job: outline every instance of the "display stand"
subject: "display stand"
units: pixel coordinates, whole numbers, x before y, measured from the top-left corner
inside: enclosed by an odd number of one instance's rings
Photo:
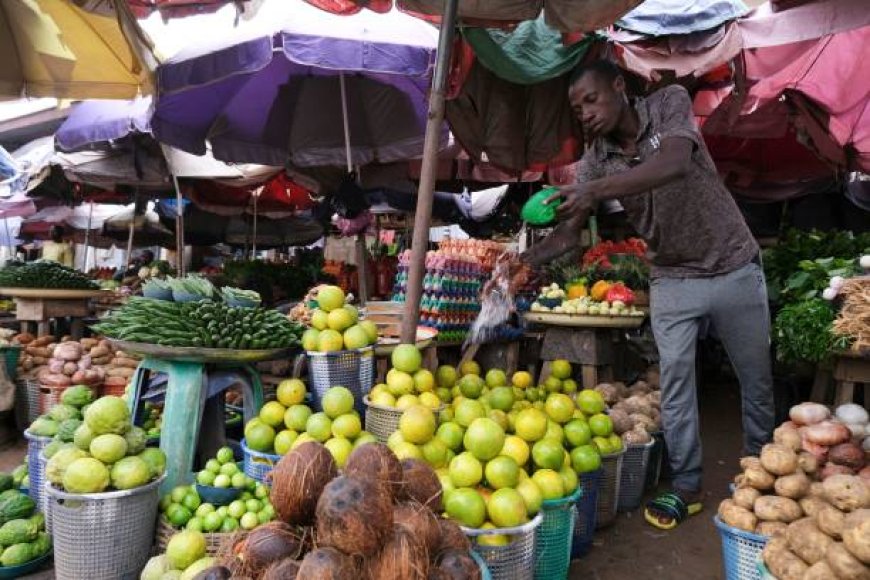
[[[10,296],[14,299],[16,306],[16,320],[20,323],[22,332],[28,332],[31,324],[35,323],[38,336],[51,334],[51,320],[57,318],[72,318],[70,333],[75,339],[79,339],[83,336],[84,326],[84,319],[91,315],[92,311],[91,299],[105,295],[106,291],[96,290],[69,290],[22,288],[0,288],[0,295]]]
[[[833,381],[833,404],[837,406],[847,403],[855,402],[857,388],[863,387],[864,406],[867,406],[870,401],[870,356],[861,353],[848,351],[836,354],[832,358],[833,368],[825,368],[820,366],[817,371],[810,398],[811,401],[827,404],[831,400],[830,387]]]

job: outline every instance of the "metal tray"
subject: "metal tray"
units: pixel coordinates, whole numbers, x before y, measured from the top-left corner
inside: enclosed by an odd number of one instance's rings
[[[250,363],[283,358],[289,358],[297,350],[293,348],[246,350],[191,347],[173,347],[111,339],[108,340],[118,349],[144,357],[149,357],[184,362],[201,362],[208,363],[231,362],[245,362]]]
[[[93,298],[109,296],[114,292],[111,290],[65,289],[33,288],[8,288],[4,287],[0,289],[0,295],[16,298],[32,298],[55,299],[76,299]]]
[[[523,315],[527,322],[556,326],[576,327],[599,328],[639,328],[643,323],[646,317],[612,316],[600,316],[578,315],[544,312],[528,312]]]

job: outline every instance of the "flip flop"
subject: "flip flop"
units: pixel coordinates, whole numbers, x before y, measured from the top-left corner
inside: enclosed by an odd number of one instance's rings
[[[647,503],[644,512],[645,519],[651,525],[662,530],[672,530],[689,517],[702,511],[704,505],[700,502],[688,503],[676,492],[666,492]]]

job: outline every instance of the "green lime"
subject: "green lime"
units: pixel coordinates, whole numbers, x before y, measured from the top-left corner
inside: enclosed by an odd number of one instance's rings
[[[217,461],[223,464],[227,464],[233,462],[234,458],[233,450],[229,447],[225,446],[218,450],[216,457]]]
[[[190,491],[185,497],[181,504],[192,512],[196,511],[201,504],[201,500],[199,496],[195,491]]]
[[[208,514],[216,511],[214,505],[207,503],[203,503],[196,509],[195,516],[202,518]]]
[[[220,473],[231,477],[240,471],[238,467],[235,463],[225,463],[220,468]]]
[[[213,486],[216,476],[214,472],[207,470],[202,470],[197,475],[197,481],[200,485],[209,486]]]
[[[190,489],[190,486],[176,486],[171,492],[171,502],[173,503],[180,504]]]
[[[227,506],[222,506],[218,508],[217,508],[216,512],[221,518],[225,518],[229,515]]]
[[[229,504],[228,509],[228,515],[234,518],[238,519],[242,517],[247,510],[245,502],[241,500],[236,500]]]
[[[233,532],[239,529],[239,522],[236,518],[232,517],[226,517],[223,521],[219,531],[223,533]]]
[[[221,465],[216,459],[211,459],[206,462],[205,469],[217,475],[221,472]]]
[[[269,522],[272,518],[269,513],[264,510],[261,510],[261,511],[257,513],[258,520],[260,524],[264,524]]]
[[[215,487],[224,488],[229,488],[231,484],[231,477],[224,474],[220,474],[215,478],[214,485]]]
[[[270,520],[275,518],[275,511],[273,506],[269,504],[270,505],[265,505],[263,509],[260,513],[267,513]]]
[[[245,530],[251,530],[258,526],[260,522],[256,513],[251,513],[249,512],[244,514],[240,521],[241,528]]]
[[[250,499],[253,499],[254,497],[252,493],[248,491],[244,491],[240,494],[239,499],[246,501]]]
[[[213,512],[206,515],[203,519],[203,530],[207,532],[214,532],[218,530],[221,526],[223,522],[223,518],[217,512]]]
[[[186,530],[201,532],[203,531],[203,522],[202,518],[198,517],[192,517],[188,522],[185,527]]]
[[[261,483],[257,483],[254,492],[254,497],[258,499],[264,499],[269,497],[270,491],[268,487]]]
[[[172,525],[176,527],[182,527],[191,519],[192,515],[191,511],[187,508],[180,504],[172,504],[167,511],[167,517]]]
[[[257,513],[262,509],[263,505],[261,501],[256,499],[246,500],[245,504],[247,511],[253,513]]]
[[[231,476],[231,487],[238,489],[245,489],[247,486],[247,476],[241,472],[237,472]]]

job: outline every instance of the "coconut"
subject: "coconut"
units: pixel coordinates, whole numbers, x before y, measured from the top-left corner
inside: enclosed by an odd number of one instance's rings
[[[625,405],[630,414],[638,413],[649,416],[651,412],[652,407],[644,395],[634,395],[624,400]]]
[[[295,559],[300,557],[303,547],[302,541],[290,526],[282,522],[270,522],[255,529],[247,535],[241,552],[241,556],[246,565],[253,571],[260,572],[273,563],[290,558]]]
[[[396,526],[392,534],[380,552],[367,561],[367,570],[371,580],[427,580],[429,569],[429,553],[421,538],[402,526]]]
[[[661,402],[661,391],[652,391],[647,396],[647,401],[655,408],[660,408]]]
[[[327,485],[318,501],[316,513],[318,545],[336,548],[351,556],[367,556],[377,551],[388,538],[392,530],[393,508],[389,494],[385,487],[370,480],[347,476],[339,476]]]
[[[620,398],[619,392],[615,386],[609,383],[601,383],[593,389],[600,394],[607,405],[612,405],[618,402]]]
[[[480,568],[472,557],[468,553],[468,551],[454,550],[449,550],[439,555],[437,566],[442,573],[443,577],[452,580],[480,580]]]
[[[263,575],[261,580],[295,580],[298,576],[298,572],[301,565],[301,561],[295,560],[290,558],[286,558],[270,565]]]
[[[231,577],[231,571],[226,567],[218,565],[210,567],[196,574],[192,580],[229,580]]]
[[[627,431],[622,434],[622,440],[627,445],[641,445],[648,444],[652,439],[652,438],[648,431],[641,425],[637,425],[634,429]]]
[[[392,498],[397,498],[401,492],[403,477],[402,467],[396,456],[386,445],[379,443],[367,443],[354,450],[348,458],[344,468],[344,473],[350,476],[374,479],[381,483],[386,485]]]
[[[455,550],[467,552],[471,550],[471,544],[468,538],[462,531],[460,527],[452,520],[439,518],[438,522],[440,530],[440,542],[437,551],[439,553],[451,550]]]
[[[441,539],[441,530],[436,516],[430,509],[416,502],[408,501],[395,506],[393,512],[393,521],[395,525],[402,527],[421,538],[428,551],[433,554],[438,549]]]
[[[657,430],[656,421],[647,415],[639,413],[633,413],[628,416],[630,421],[633,426],[632,429],[639,427],[643,428],[650,432],[653,432]]]
[[[289,524],[309,525],[313,520],[318,500],[325,487],[338,474],[332,454],[322,444],[315,442],[305,442],[280,459],[272,472],[272,487],[270,496],[271,502],[280,519]]]
[[[633,425],[634,425],[629,416],[624,410],[616,409],[611,409],[608,414],[613,424],[614,431],[620,435],[632,429]]]
[[[428,507],[435,513],[442,513],[442,487],[439,479],[432,467],[423,461],[415,459],[406,459],[402,461],[403,477],[402,499],[408,499],[416,501]]]
[[[296,578],[307,580],[358,580],[358,571],[352,559],[338,550],[327,547],[323,547],[308,553],[299,566]]]

